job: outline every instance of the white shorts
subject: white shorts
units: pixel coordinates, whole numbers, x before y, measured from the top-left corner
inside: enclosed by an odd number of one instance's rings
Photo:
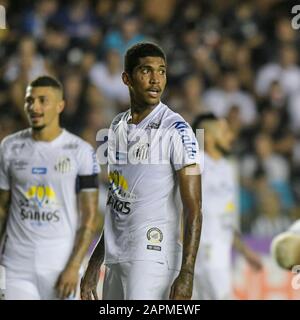
[[[232,299],[231,276],[230,269],[226,268],[210,268],[206,266],[200,269],[195,267],[195,272],[194,279],[192,300],[225,300]]]
[[[152,261],[133,261],[129,262],[126,262],[114,264],[107,264],[106,266],[105,277],[103,287],[103,300],[165,300],[169,299],[170,289],[175,279],[178,275],[180,271],[169,269],[167,263],[160,263]]]
[[[5,300],[59,300],[55,286],[60,275],[63,270],[43,269],[33,271],[19,270],[13,270],[9,268],[5,268]],[[79,282],[77,290],[75,297],[67,298],[73,300],[79,297]]]
[[[41,270],[37,272],[21,271],[13,270],[6,268],[6,281],[5,300],[49,300],[58,299],[56,294],[55,285],[58,278],[60,274],[60,271],[54,270]]]

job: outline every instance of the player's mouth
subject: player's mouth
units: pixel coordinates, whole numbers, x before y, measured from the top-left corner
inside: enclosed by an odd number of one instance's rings
[[[159,87],[152,87],[148,89],[147,90],[148,94],[153,98],[156,98],[160,96],[161,90]]]
[[[41,114],[30,114],[30,118],[32,122],[36,122],[42,119],[43,117],[43,115]]]

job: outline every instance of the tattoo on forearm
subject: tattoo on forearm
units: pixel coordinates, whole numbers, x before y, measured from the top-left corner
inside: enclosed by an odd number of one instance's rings
[[[180,270],[193,274],[194,272],[194,267],[198,249],[201,233],[202,217],[200,213],[200,208],[198,213],[188,215],[184,224],[185,228],[184,233],[183,250],[182,269]]]
[[[81,192],[79,196],[80,208],[82,215],[82,220],[81,227],[78,231],[76,237],[75,242],[71,256],[69,260],[69,264],[77,265],[81,264],[86,254],[95,234],[96,228],[97,205],[98,201],[98,192]]]
[[[81,264],[87,252],[91,242],[93,239],[94,235],[94,231],[86,227],[81,227],[78,231],[76,238],[75,243],[73,250],[73,251],[69,260],[69,263],[77,265]]]

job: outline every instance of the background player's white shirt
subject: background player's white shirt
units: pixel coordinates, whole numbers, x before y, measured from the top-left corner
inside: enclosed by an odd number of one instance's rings
[[[52,267],[63,268],[72,249],[80,215],[78,209],[76,191],[76,181],[77,176],[97,174],[99,170],[94,150],[90,145],[78,137],[64,130],[57,138],[50,142],[36,141],[32,139],[31,128],[6,137],[1,143],[0,156],[0,189],[11,191],[11,200],[6,231],[6,237],[0,263],[11,268],[22,267]]]
[[[288,231],[296,234],[300,234],[300,219],[296,221],[290,226],[290,229],[289,227]]]
[[[233,233],[237,226],[237,180],[233,165],[228,160],[224,158],[217,160],[212,159],[208,154],[204,154],[204,169],[202,177],[202,203],[203,219],[200,246],[197,259],[198,260],[197,267],[201,268],[202,265],[208,265],[214,268],[229,268],[233,238]]]
[[[167,262],[171,268],[178,268],[181,261],[181,256],[182,249],[180,241],[180,218],[182,209],[175,172],[187,165],[199,163],[199,151],[197,141],[190,127],[181,116],[174,112],[161,102],[150,114],[137,125],[127,123],[131,117],[130,110],[117,116],[112,123],[111,128],[120,144],[118,151],[115,144],[109,143],[110,148],[109,154],[116,155],[117,159],[123,160],[129,157],[134,160],[142,160],[147,162],[138,164],[124,163],[113,163],[110,158],[108,164],[110,183],[105,220],[105,263],[113,263],[138,260],[150,260],[164,263]],[[158,163],[159,158],[164,160],[164,164]],[[160,140],[163,135],[164,142],[160,145]],[[174,135],[170,141],[168,134]],[[129,141],[129,149],[127,149],[127,141]]]

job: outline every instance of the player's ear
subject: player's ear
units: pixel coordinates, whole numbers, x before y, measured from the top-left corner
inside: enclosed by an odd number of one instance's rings
[[[65,101],[63,100],[62,100],[58,103],[57,108],[57,112],[60,114],[64,109],[65,105]]]
[[[125,85],[129,87],[133,84],[131,84],[131,79],[128,73],[127,72],[123,72],[122,75],[122,80]]]

